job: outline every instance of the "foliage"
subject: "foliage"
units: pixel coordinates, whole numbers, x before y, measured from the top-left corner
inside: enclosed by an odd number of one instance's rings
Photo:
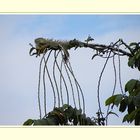
[[[132,67],[130,68],[135,68],[133,67],[138,68],[139,72],[140,70],[140,45],[139,47],[140,43],[139,41],[139,43],[133,42],[131,43],[130,44],[132,56],[130,58],[129,56],[128,66]]]
[[[129,81],[128,81],[125,87],[125,92],[128,92],[128,95],[122,94],[112,95],[114,96],[109,97],[106,101],[106,105],[111,105],[112,103],[112,108],[113,108],[115,104],[118,108],[119,106],[119,111],[121,112],[125,112],[127,109],[127,114],[124,116],[123,121],[124,122],[126,121],[130,123],[134,121],[135,121],[135,125],[140,125],[140,82],[139,80],[135,80],[133,79]]]
[[[54,108],[53,111],[50,112],[45,116],[41,119],[35,120],[29,119],[25,122],[24,123],[23,125],[97,125],[95,124],[97,123],[90,118],[85,116],[87,115],[83,114],[82,115],[82,110],[78,110],[67,104],[63,105],[63,106],[58,108]]]

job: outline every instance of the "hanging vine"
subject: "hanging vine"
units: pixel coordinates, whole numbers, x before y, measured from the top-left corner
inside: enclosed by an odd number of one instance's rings
[[[106,105],[109,105],[107,109],[107,114],[103,115],[101,104],[100,95],[101,95],[100,91],[100,87],[103,74],[108,62],[108,60],[112,58],[113,62],[114,78],[114,83],[113,90],[111,96],[114,97],[115,89],[116,89],[117,77],[115,58],[116,54],[118,56],[119,70],[119,80],[120,88],[122,93],[121,100],[124,96],[123,88],[121,80],[121,71],[120,56],[126,56],[130,58],[129,65],[132,67],[132,59],[135,55],[134,54],[140,49],[131,49],[132,44],[128,45],[121,39],[120,39],[114,43],[107,45],[91,43],[94,39],[90,36],[83,42],[75,39],[68,41],[64,41],[49,39],[39,38],[35,39],[35,47],[30,43],[31,48],[29,52],[31,56],[35,55],[37,57],[42,56],[39,67],[38,95],[38,100],[39,112],[40,120],[34,120],[30,119],[25,122],[24,125],[107,125],[108,117],[109,114],[113,114],[118,115],[112,111],[114,104],[110,108],[110,104],[113,103],[110,99],[106,101]],[[70,55],[68,51],[73,48],[76,50],[79,46],[79,48],[85,47],[83,48],[88,48],[96,50],[91,59],[93,59],[98,56],[102,58],[106,59],[105,63],[100,74],[98,82],[97,91],[98,108],[97,117],[90,118],[86,116],[86,106],[83,91],[79,83],[74,74],[69,58]],[[47,86],[46,81],[49,80],[52,89],[53,95],[53,101],[54,103],[53,107],[53,111],[47,113]],[[44,100],[44,114],[42,118],[42,104],[40,98],[41,94],[40,90],[41,78],[41,69],[43,65],[43,76]],[[48,60],[53,52],[53,62],[51,62],[52,66],[52,70],[48,69]],[[72,107],[70,100],[72,95],[74,107]],[[137,64],[136,60],[133,64],[136,63],[134,66],[137,67]],[[63,90],[63,86],[65,89],[66,95]],[[64,96],[66,96],[66,100],[65,101]],[[52,72],[52,77],[50,73],[50,72]],[[66,80],[66,76],[67,78],[69,80]],[[77,99],[76,96],[74,96],[77,95]],[[43,63],[44,60],[44,65]],[[47,72],[47,77],[46,75]]]

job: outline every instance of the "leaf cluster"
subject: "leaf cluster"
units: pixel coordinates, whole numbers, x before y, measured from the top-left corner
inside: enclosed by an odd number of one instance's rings
[[[133,79],[129,81],[128,81],[126,85],[125,86],[125,92],[129,93],[128,94],[128,95],[117,94],[112,96],[107,99],[105,103],[107,105],[111,105],[112,103],[112,108],[113,108],[115,104],[118,108],[119,106],[119,111],[122,112],[128,111],[126,112],[128,113],[124,116],[123,121],[123,122],[127,121],[128,123],[132,123],[134,120],[135,125],[140,125],[140,81],[138,80]]]
[[[63,106],[58,108],[54,108],[53,111],[50,112],[45,116],[41,119],[35,120],[29,119],[25,122],[24,123],[23,125],[96,125],[96,124],[90,117],[86,117],[86,115],[84,114],[82,114],[82,110],[81,109],[79,110],[67,104],[63,105]]]
[[[128,66],[132,67],[130,68],[135,68],[133,67],[138,68],[139,72],[140,70],[140,41],[139,43],[133,42],[132,43],[131,42],[129,46],[131,47],[131,52],[132,54],[129,58],[128,62]]]

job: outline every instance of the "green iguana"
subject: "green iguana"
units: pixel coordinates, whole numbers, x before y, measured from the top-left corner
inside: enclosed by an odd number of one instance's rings
[[[70,57],[69,56],[68,48],[69,50],[70,48],[76,46],[74,47],[78,47],[79,45],[78,41],[79,43],[79,41],[75,39],[70,41],[64,41],[49,39],[42,38],[38,38],[36,39],[35,40],[35,46],[34,48],[32,44],[29,45],[33,48],[31,48],[29,53],[32,57],[32,55],[40,56],[40,54],[46,53],[48,49],[49,50],[62,50],[66,58]],[[32,51],[35,50],[35,52]]]

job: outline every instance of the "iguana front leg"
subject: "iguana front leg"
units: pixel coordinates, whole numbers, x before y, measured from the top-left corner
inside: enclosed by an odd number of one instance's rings
[[[64,54],[63,58],[65,62],[67,61],[69,57],[69,53],[67,49],[60,44],[59,45],[60,47],[64,53]]]

